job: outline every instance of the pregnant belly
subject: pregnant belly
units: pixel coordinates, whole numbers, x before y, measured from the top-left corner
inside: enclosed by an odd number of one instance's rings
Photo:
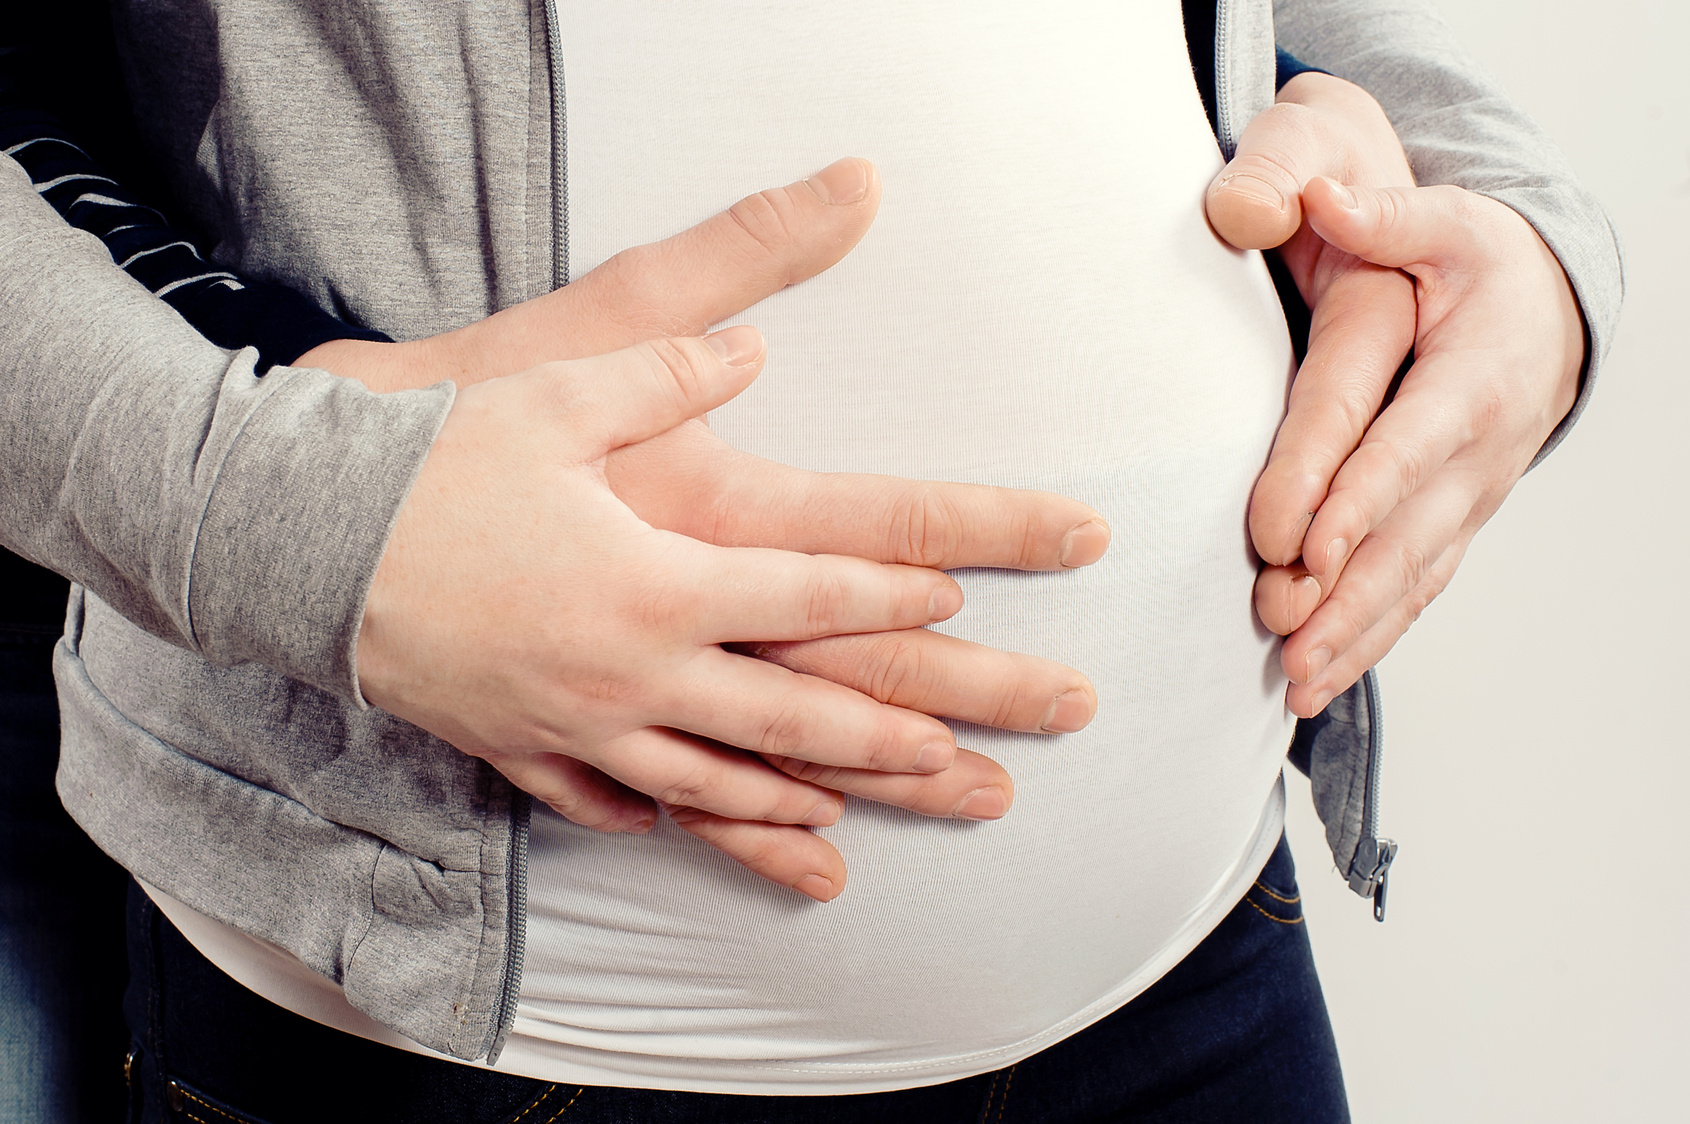
[[[959,741],[1003,761],[1018,783],[1012,814],[992,825],[933,820],[858,802],[826,834],[851,866],[848,892],[826,907],[764,883],[675,830],[607,839],[547,816],[536,820],[522,1014],[517,1030],[637,1083],[727,1088],[699,1077],[740,1066],[751,1086],[773,1071],[796,1087],[807,1073],[906,1085],[969,1069],[1129,998],[1214,921],[1250,852],[1291,730],[1273,641],[1252,617],[1246,502],[1280,417],[1292,357],[1263,262],[1220,245],[1201,215],[1202,189],[1221,164],[1190,77],[1175,3],[938,4],[564,2],[571,238],[577,275],[621,248],[671,234],[761,187],[793,180],[849,152],[876,161],[885,191],[875,228],[842,264],[747,311],[771,344],[766,373],[710,422],[734,446],[805,468],[880,472],[1055,490],[1091,503],[1112,522],[1114,545],[1102,563],[1073,574],[958,573],[968,604],[944,629],[972,640],[1061,660],[1088,673],[1100,692],[1098,719],[1083,733],[1054,739],[960,727]]]

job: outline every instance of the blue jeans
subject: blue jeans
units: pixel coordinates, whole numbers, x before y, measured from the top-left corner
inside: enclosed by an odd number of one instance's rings
[[[54,787],[59,741],[58,707],[49,662],[57,628],[0,625],[0,852],[4,857],[0,872],[0,1123],[111,1121],[123,1110],[122,1062],[128,1043],[121,1007],[127,973],[124,944],[125,871],[96,848],[63,809]]]
[[[763,1097],[556,1085],[410,1054],[331,1030],[278,1008],[233,982],[196,952],[136,886],[130,892],[131,983],[125,1006],[135,1038],[131,1120],[152,1124],[184,1120],[212,1124],[348,1121],[561,1124],[846,1124],[914,1120],[927,1124],[1022,1124],[1094,1121],[1335,1124],[1349,1119],[1335,1045],[1307,940],[1290,852],[1283,838],[1253,888],[1208,938],[1169,974],[1130,1004],[1100,1022],[1014,1066],[963,1080],[899,1092],[827,1097]]]

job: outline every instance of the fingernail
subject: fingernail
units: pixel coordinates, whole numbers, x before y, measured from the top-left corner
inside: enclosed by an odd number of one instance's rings
[[[706,344],[730,366],[738,366],[747,364],[762,354],[763,342],[760,331],[748,325],[740,325],[721,330],[705,337]]]
[[[1323,646],[1316,648],[1307,655],[1306,660],[1307,673],[1303,683],[1311,682],[1323,672],[1331,661],[1332,653],[1329,647]]]
[[[977,820],[994,820],[1000,818],[1007,812],[1008,802],[1002,790],[995,787],[976,789],[963,797],[953,810],[953,817]]]
[[[1329,181],[1333,184],[1334,192],[1343,208],[1351,210],[1358,210],[1358,202],[1356,197],[1349,187],[1335,181]]]
[[[1110,541],[1110,531],[1106,524],[1096,521],[1090,521],[1071,529],[1065,536],[1060,547],[1059,564],[1066,568],[1076,568],[1094,563],[1103,555]]]
[[[1321,572],[1322,576],[1329,577],[1336,573],[1336,569],[1344,560],[1349,549],[1346,539],[1338,538],[1330,542],[1326,552],[1325,564]]]
[[[930,598],[929,615],[930,621],[943,621],[955,615],[962,608],[964,601],[960,588],[951,584],[944,584],[936,588]]]
[[[650,833],[655,828],[655,816],[646,815],[637,819],[624,829],[627,833],[638,834]]]
[[[1318,604],[1321,588],[1319,581],[1313,575],[1304,575],[1296,580],[1292,586],[1292,594],[1293,612],[1300,613],[1302,604]]]
[[[1313,696],[1311,700],[1311,717],[1319,715],[1327,706],[1330,702],[1333,696],[1328,693],[1323,692]]]
[[[936,740],[925,744],[918,753],[912,767],[915,772],[932,774],[944,771],[954,762],[956,751],[955,745],[948,741]]]
[[[1221,186],[1247,199],[1266,204],[1277,210],[1284,210],[1286,206],[1285,197],[1276,185],[1257,176],[1246,173],[1235,173],[1222,178]]]
[[[827,800],[817,805],[802,821],[804,825],[814,827],[825,827],[836,823],[842,813],[843,807],[841,803],[837,801]]]
[[[1068,733],[1080,731],[1088,724],[1092,716],[1092,707],[1088,694],[1079,690],[1070,690],[1058,695],[1051,704],[1040,726],[1041,731],[1052,733]]]
[[[862,200],[867,192],[869,181],[867,166],[863,161],[853,158],[846,158],[829,165],[807,180],[807,184],[823,203],[834,205],[848,205]]]
[[[818,901],[825,902],[832,900],[838,894],[834,884],[830,879],[816,874],[807,874],[795,882],[792,888]]]

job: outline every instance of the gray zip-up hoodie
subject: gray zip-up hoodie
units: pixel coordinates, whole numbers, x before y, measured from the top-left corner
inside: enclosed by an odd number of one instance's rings
[[[0,422],[0,542],[79,581],[56,662],[65,729],[59,787],[67,806],[98,843],[139,876],[199,910],[276,944],[343,985],[352,1004],[421,1043],[466,1059],[489,1054],[508,1027],[521,968],[526,804],[493,770],[361,700],[354,650],[363,601],[396,514],[453,399],[450,385],[381,397],[319,371],[279,368],[256,380],[252,354],[219,351],[115,267],[99,242],[64,225],[10,159],[0,161]],[[435,334],[547,291],[563,267],[562,69],[542,0],[488,0],[445,7],[408,0],[118,0],[116,27],[140,121],[223,264],[309,292],[325,307],[403,339]],[[1217,114],[1224,148],[1273,96],[1273,36],[1300,58],[1371,89],[1392,116],[1421,182],[1455,182],[1512,205],[1538,229],[1572,277],[1591,333],[1587,394],[1618,314],[1619,256],[1606,220],[1547,140],[1459,51],[1426,0],[1223,0],[1217,24]],[[1309,768],[1339,870],[1363,893],[1378,888],[1389,849],[1376,839],[1378,704],[1371,678],[1301,730],[1293,755]]]

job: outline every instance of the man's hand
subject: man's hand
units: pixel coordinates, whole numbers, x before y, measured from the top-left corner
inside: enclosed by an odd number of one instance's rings
[[[723,746],[653,728],[597,749],[586,746],[601,710],[613,728],[627,712],[555,692],[569,675],[559,622],[546,616],[595,589],[588,573],[529,567],[533,597],[552,579],[567,583],[537,601],[493,594],[489,581],[513,582],[523,558],[506,552],[489,573],[457,575],[482,608],[456,618],[474,639],[449,658],[452,633],[410,618],[443,595],[433,569],[480,552],[454,547],[450,498],[472,510],[486,491],[530,487],[525,477],[494,486],[499,470],[519,474],[489,419],[514,408],[514,390],[500,386],[497,408],[456,408],[431,459],[437,512],[394,540],[372,596],[358,663],[371,699],[499,765],[513,780],[570,818],[602,830],[649,830],[658,798],[681,824],[759,872],[825,900],[843,887],[844,865],[830,846],[794,823],[826,821],[843,791],[933,814],[995,819],[1008,809],[1013,785],[998,764],[946,742],[954,763],[937,773],[900,772],[878,764],[866,742],[853,744],[854,757],[809,747],[812,733],[780,739],[710,736],[757,751],[805,785]],[[608,443],[601,478],[647,527],[726,547],[779,549],[937,568],[978,565],[1055,570],[1095,562],[1108,544],[1107,526],[1086,506],[1050,495],[877,477],[804,473],[733,451],[696,421],[639,427],[647,439]],[[866,231],[878,201],[878,182],[869,164],[847,159],[805,182],[761,194],[670,240],[624,252],[569,286],[454,333],[410,344],[330,343],[299,359],[389,390],[455,377],[464,387],[548,359],[593,355],[671,333],[693,333],[839,261]],[[920,715],[938,714],[1006,728],[1056,733],[1081,729],[1095,711],[1095,693],[1083,675],[1048,661],[969,644],[909,625],[829,622],[796,629],[789,619],[781,629],[718,637],[767,662],[717,652],[716,656],[829,693],[827,703],[860,715],[876,701],[916,711],[928,734],[945,728]],[[694,583],[675,590],[679,571],[648,575],[647,600],[692,598],[715,606],[721,623],[769,620],[771,610],[740,618],[745,587]],[[497,630],[474,620],[511,617],[505,625],[531,641],[530,666],[461,668]],[[719,696],[743,724],[774,720],[769,697]],[[569,725],[580,755],[517,735],[529,719],[548,729]],[[524,678],[532,704],[525,709],[502,701],[498,675]],[[508,383],[580,379],[584,368],[553,366]],[[469,440],[485,444],[486,489],[460,451]],[[534,521],[571,515],[557,493],[535,501]],[[629,642],[625,632],[602,629],[593,637],[607,652]],[[816,721],[847,744],[855,733],[816,711]],[[592,361],[598,379],[628,360],[605,355]],[[679,689],[656,662],[647,688]],[[467,722],[512,723],[495,737]],[[462,407],[483,401],[471,390],[462,390]]]
[[[1380,660],[1449,581],[1475,532],[1496,510],[1575,398],[1585,348],[1582,320],[1565,273],[1530,225],[1504,205],[1455,187],[1415,188],[1397,140],[1376,103],[1357,86],[1311,72],[1287,82],[1276,105],[1248,126],[1234,159],[1210,187],[1207,211],[1216,230],[1239,248],[1278,247],[1313,315],[1308,353],[1293,385],[1288,413],[1252,499],[1250,529],[1257,552],[1269,563],[1256,583],[1256,609],[1267,627],[1288,637],[1281,654],[1293,713],[1312,717]],[[1416,359],[1388,406],[1379,409],[1410,346]]]

